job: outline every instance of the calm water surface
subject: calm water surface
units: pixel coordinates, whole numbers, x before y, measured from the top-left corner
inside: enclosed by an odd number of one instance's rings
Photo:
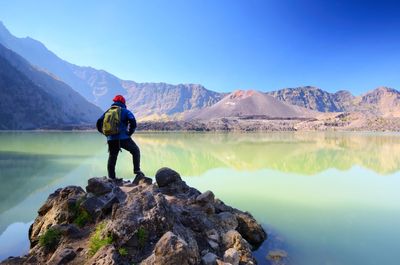
[[[142,169],[148,175],[153,176],[159,167],[166,166],[176,169],[189,184],[203,191],[210,189],[222,200],[238,208],[249,211],[262,223],[273,239],[263,245],[256,253],[260,264],[266,264],[265,257],[269,249],[282,248],[288,250],[292,264],[305,265],[400,265],[400,135],[378,133],[290,133],[224,134],[154,133],[150,134],[137,134],[133,137],[142,150]],[[96,133],[8,133],[0,133],[0,260],[12,255],[21,255],[29,249],[27,235],[29,226],[36,216],[36,211],[51,192],[60,187],[72,184],[85,186],[89,177],[106,175],[107,148],[104,138]],[[131,158],[124,151],[119,157],[116,174],[125,178],[132,178]]]

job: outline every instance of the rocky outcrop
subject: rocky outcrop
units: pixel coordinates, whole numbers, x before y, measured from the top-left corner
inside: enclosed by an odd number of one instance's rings
[[[29,233],[31,248],[26,257],[10,258],[0,264],[143,264],[183,264],[257,264],[252,252],[266,239],[266,233],[250,214],[226,205],[210,191],[202,193],[186,184],[177,172],[168,168],[161,168],[156,175],[156,183],[152,184],[148,179],[138,180],[138,184],[127,182],[117,183],[106,178],[91,178],[85,192],[81,187],[71,186],[56,190],[47,200],[39,210],[38,215],[31,227]]]
[[[267,92],[267,94],[287,103],[322,112],[338,112],[345,111],[350,104],[354,97],[350,92],[342,90],[335,93],[330,93],[321,89],[315,87],[309,86],[304,87],[290,88],[281,89],[276,91]]]

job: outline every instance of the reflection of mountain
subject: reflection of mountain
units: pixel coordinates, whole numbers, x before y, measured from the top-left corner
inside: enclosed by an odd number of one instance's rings
[[[374,171],[381,174],[389,174],[400,169],[400,137],[391,135],[332,133],[325,134],[321,133],[280,133],[278,134],[167,134],[137,135],[136,138],[142,147],[144,166],[149,165],[146,169],[152,173],[158,169],[158,165],[163,165],[175,168],[184,175],[191,176],[200,175],[211,168],[226,167],[242,170],[274,169],[280,171],[308,175],[312,175],[331,168],[346,170],[357,165]]]
[[[1,133],[0,160],[0,180],[2,184],[0,188],[0,235],[10,223],[19,222],[27,222],[32,220],[36,214],[37,209],[49,193],[60,186],[59,182],[64,180],[68,173],[81,165],[84,161],[97,153],[103,147],[103,143],[96,137],[93,134],[83,133]],[[81,179],[87,176],[80,176]]]

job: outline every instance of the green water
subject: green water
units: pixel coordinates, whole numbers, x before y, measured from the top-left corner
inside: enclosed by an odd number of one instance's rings
[[[153,177],[159,167],[168,166],[178,171],[188,183],[202,191],[210,189],[222,200],[238,208],[249,211],[262,223],[273,239],[266,242],[256,253],[259,263],[266,264],[265,257],[268,249],[284,248],[288,251],[292,264],[305,265],[391,265],[400,264],[400,191],[400,135],[380,133],[307,133],[221,134],[156,133],[152,134],[137,134],[134,138],[142,150],[142,170]],[[89,177],[106,175],[107,147],[103,138],[97,133],[8,133],[0,133],[0,260],[12,255],[20,255],[28,250],[27,230],[35,216],[38,208],[52,191],[59,187],[72,184],[84,186]],[[131,158],[124,151],[119,158],[117,166],[117,175],[126,178],[132,178]]]

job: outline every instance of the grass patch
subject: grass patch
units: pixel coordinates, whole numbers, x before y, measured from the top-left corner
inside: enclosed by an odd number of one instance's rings
[[[83,227],[89,222],[93,219],[92,218],[88,212],[80,207],[83,201],[84,201],[84,197],[80,197],[74,204],[70,206],[69,210],[74,218],[73,221],[73,223],[82,228]]]
[[[127,256],[128,254],[128,252],[126,248],[121,247],[121,248],[118,249],[119,254],[122,256]]]
[[[49,228],[44,234],[39,237],[39,245],[43,247],[47,250],[52,251],[56,249],[60,241],[62,236],[61,232],[57,229],[51,228]]]
[[[105,222],[102,222],[97,225],[95,230],[93,234],[91,236],[89,240],[89,255],[92,256],[102,247],[110,244],[114,241],[111,235],[104,235],[104,232],[106,224]]]
[[[82,209],[81,208],[78,214],[74,220],[73,223],[80,227],[81,227],[85,226],[88,222],[92,220],[92,218],[89,213],[86,210]]]
[[[141,227],[139,228],[137,233],[139,246],[142,248],[144,247],[147,241],[148,237],[148,232],[145,228]]]

